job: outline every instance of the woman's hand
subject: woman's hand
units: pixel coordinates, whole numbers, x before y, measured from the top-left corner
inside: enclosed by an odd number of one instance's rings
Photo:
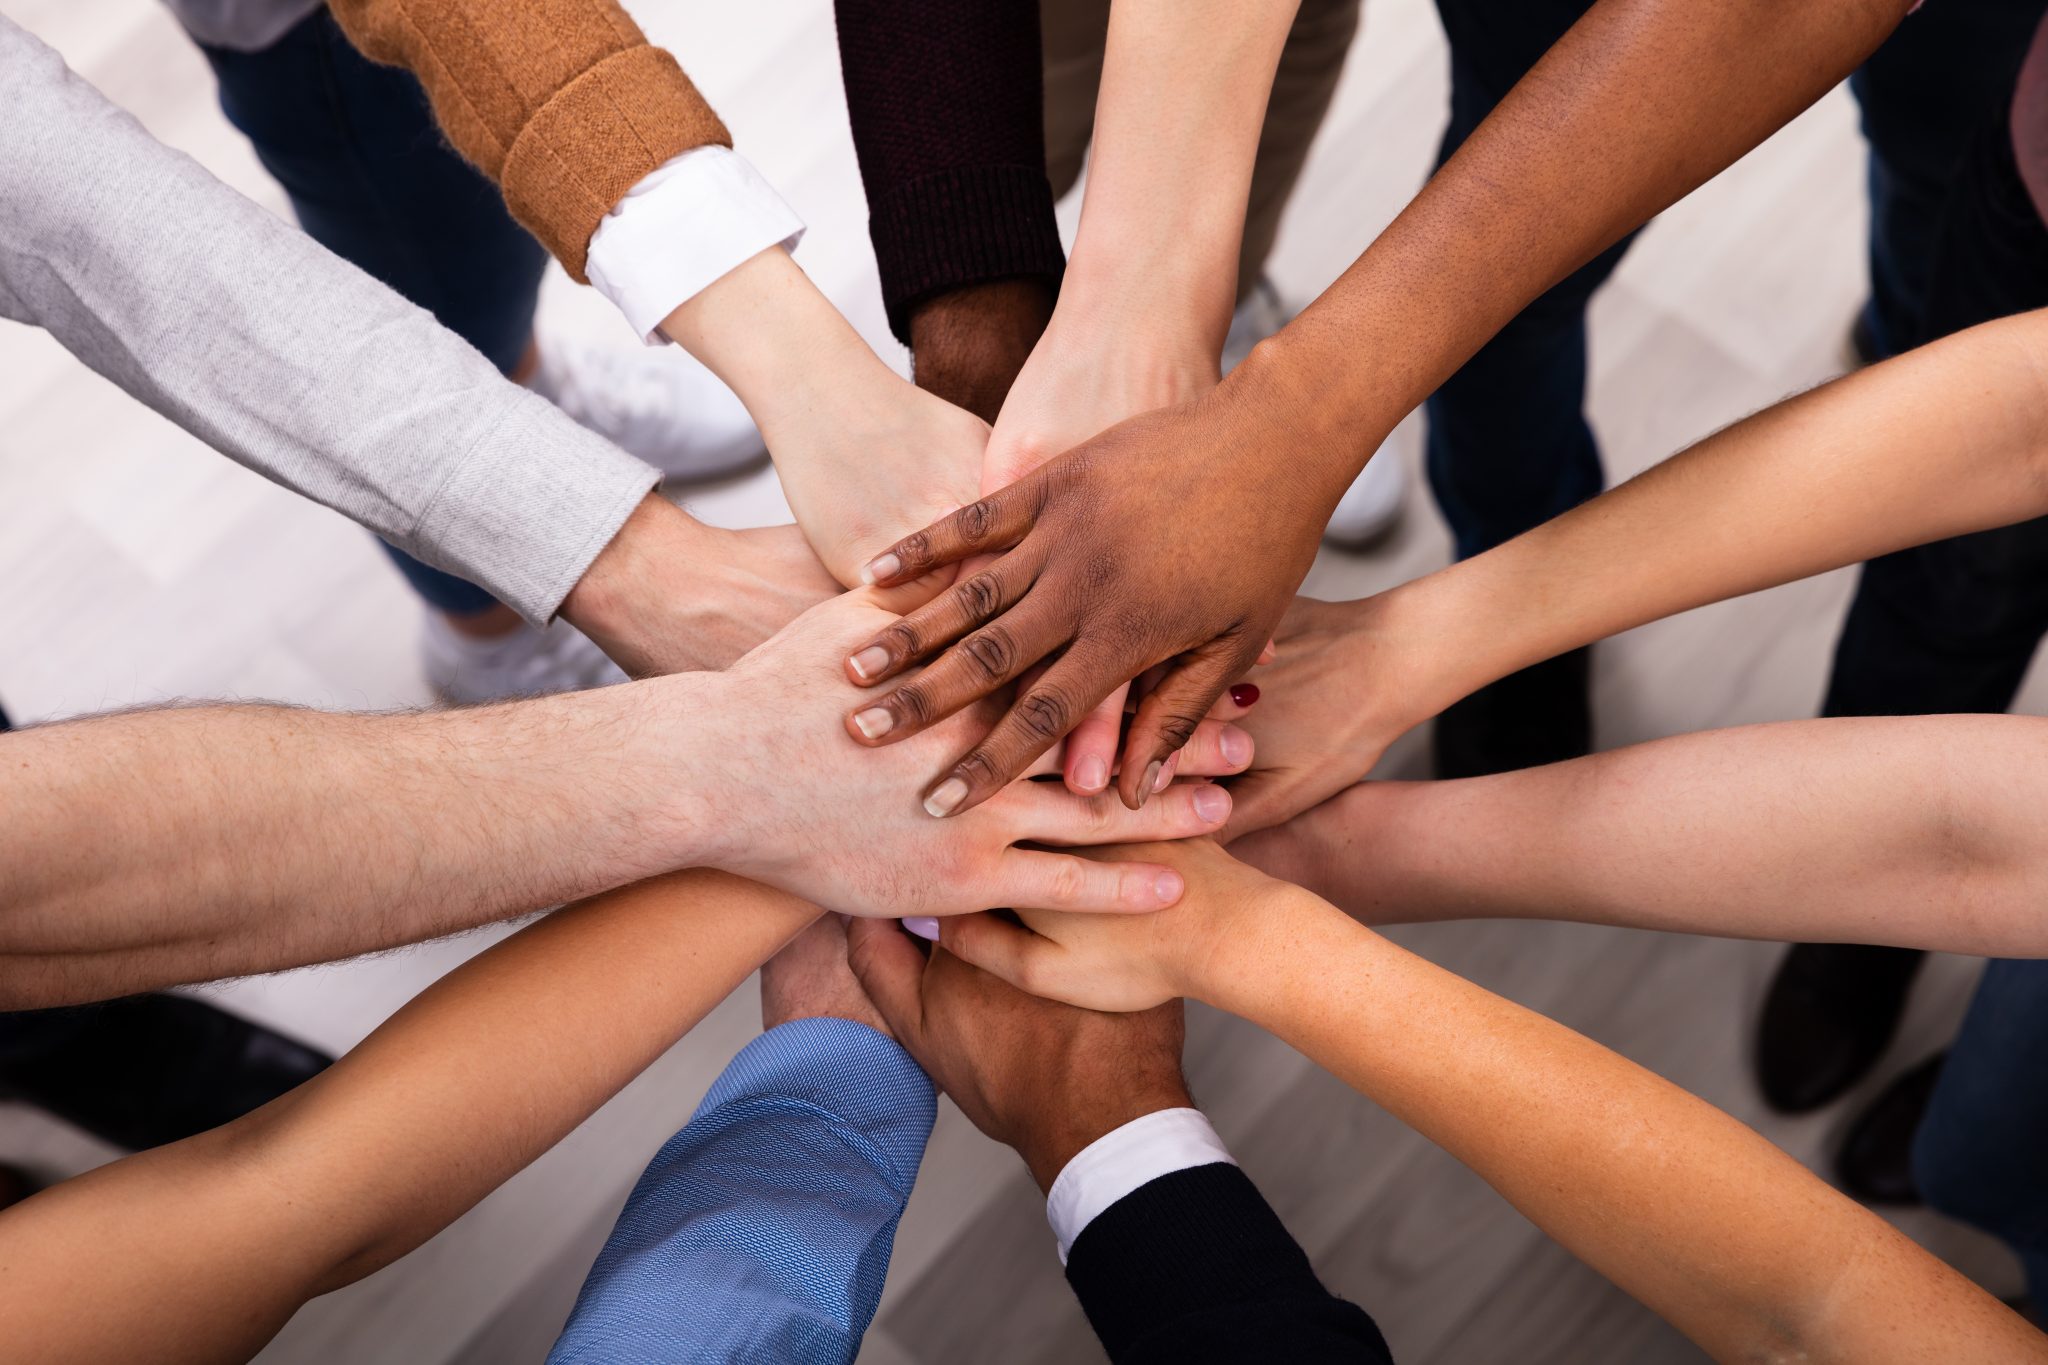
[[[992,915],[965,916],[941,923],[939,943],[952,953],[1026,991],[1085,1008],[1108,1011],[1143,1010],[1175,998],[1213,999],[1225,985],[1230,946],[1244,935],[1280,932],[1288,901],[1321,902],[1234,859],[1208,838],[1165,845],[1093,851],[1087,856],[1139,857],[1172,868],[1187,887],[1178,905],[1156,913],[1124,916],[1088,916],[1019,909],[1024,928]]]

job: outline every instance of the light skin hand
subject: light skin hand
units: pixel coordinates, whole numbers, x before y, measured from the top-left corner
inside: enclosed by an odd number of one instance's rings
[[[1033,997],[939,948],[927,955],[897,927],[882,921],[857,921],[848,932],[851,967],[894,1035],[982,1133],[1017,1150],[1043,1192],[1079,1150],[1129,1121],[1163,1109],[1192,1106],[1179,1065],[1184,1035],[1183,1010],[1177,999],[1135,1014],[1103,1014]]]
[[[988,428],[980,419],[907,382],[881,361],[781,247],[755,256],[680,306],[663,324],[662,332],[699,358],[736,392],[760,427],[793,511],[820,559],[843,585],[854,585],[868,556],[902,532],[975,497]]]
[[[633,677],[725,668],[808,609],[841,590],[794,525],[729,532],[700,524],[659,494],[651,492],[565,598],[561,614],[588,635]]]
[[[931,729],[908,745],[864,753],[827,722],[859,694],[848,684],[819,686],[818,668],[891,618],[859,592],[823,603],[726,672],[708,680],[732,728],[712,759],[720,772],[721,820],[709,862],[847,914],[932,917],[1002,906],[1054,904],[1096,910],[1145,910],[1171,903],[1180,893],[1179,877],[1158,866],[1100,863],[1019,844],[1079,845],[1147,838],[1181,838],[1215,831],[1227,816],[1228,794],[1210,784],[1175,784],[1142,812],[1129,812],[1107,797],[1081,798],[1049,783],[1021,783],[1001,793],[972,819],[935,827],[915,798],[916,776],[977,733],[973,716]]]

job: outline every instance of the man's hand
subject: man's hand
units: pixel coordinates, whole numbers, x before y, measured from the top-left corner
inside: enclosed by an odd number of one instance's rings
[[[1206,783],[1174,783],[1143,811],[1126,810],[1108,797],[1080,798],[1053,783],[1021,782],[995,795],[969,818],[934,826],[916,804],[916,777],[985,726],[987,717],[962,716],[905,745],[868,753],[854,746],[828,722],[859,694],[824,672],[824,664],[893,619],[861,591],[824,602],[723,674],[695,675],[708,697],[693,695],[690,705],[719,717],[727,730],[714,750],[691,756],[707,770],[692,777],[719,794],[713,849],[698,860],[790,891],[829,909],[857,915],[948,915],[992,907],[1053,905],[1082,910],[1147,910],[1171,903],[1181,892],[1178,876],[1157,865],[1101,863],[1020,844],[1076,845],[1191,836],[1219,830],[1230,808],[1227,792]],[[1233,740],[1227,756],[1225,726],[1215,721],[1202,728],[1180,770],[1189,777],[1240,771],[1254,755]],[[658,718],[650,718],[650,738],[659,738]]]
[[[1148,773],[1182,744],[1222,691],[1251,668],[1314,558],[1323,525],[1344,485],[1306,472],[1289,475],[1258,454],[1263,428],[1213,411],[1205,401],[1128,420],[997,493],[890,547],[867,570],[877,584],[902,583],[975,554],[1007,549],[1006,555],[850,651],[844,668],[861,686],[873,686],[960,640],[917,679],[859,707],[890,716],[887,729],[866,728],[869,742],[893,744],[1002,687],[1057,651],[1059,657],[988,734],[931,783],[931,792],[961,792],[938,813],[969,809],[1019,774],[1116,688],[1158,664],[1170,668],[1140,704],[1124,747],[1119,793],[1133,809],[1142,802]],[[1292,467],[1303,471],[1331,464],[1323,459]]]
[[[650,493],[563,601],[562,613],[634,677],[725,668],[814,605],[840,590],[794,525],[734,532],[703,526],[657,493]]]
[[[1177,999],[1140,1013],[1117,1015],[1079,1009],[1031,996],[935,947],[928,956],[895,925],[881,921],[857,921],[848,934],[852,969],[899,1042],[982,1133],[1019,1151],[1042,1191],[1047,1191],[1071,1158],[1095,1140],[1145,1114],[1193,1105],[1181,1074],[1184,1011]]]
[[[1054,303],[1051,291],[1038,280],[1002,280],[955,290],[920,304],[910,319],[913,376],[917,386],[993,425],[1017,377],[1052,316]]]

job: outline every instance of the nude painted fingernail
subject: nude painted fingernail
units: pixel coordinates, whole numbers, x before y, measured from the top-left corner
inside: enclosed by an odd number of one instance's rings
[[[1250,734],[1234,726],[1225,726],[1219,735],[1219,745],[1225,761],[1236,768],[1251,763],[1256,747]]]
[[[931,941],[937,941],[940,935],[939,922],[936,917],[905,917],[899,922],[905,931],[915,936]]]
[[[1084,791],[1092,793],[1103,791],[1109,779],[1108,765],[1101,757],[1092,755],[1083,759],[1076,769],[1075,778],[1077,784]]]
[[[1261,695],[1260,690],[1255,684],[1241,683],[1230,687],[1229,694],[1233,703],[1241,708],[1248,708],[1258,701]]]
[[[1163,762],[1155,760],[1147,768],[1141,788],[1141,796],[1155,793],[1162,788],[1167,780]]]
[[[861,577],[863,584],[872,585],[880,581],[894,577],[901,571],[902,565],[899,557],[892,552],[878,557],[862,568]]]
[[[1222,788],[1209,784],[1201,784],[1193,794],[1192,803],[1197,814],[1205,822],[1214,823],[1223,820],[1230,811],[1231,801],[1228,795]]]
[[[927,813],[936,818],[942,818],[953,812],[965,798],[969,787],[965,781],[956,777],[947,779],[927,797],[923,804]]]
[[[871,679],[879,675],[886,666],[889,659],[888,652],[882,646],[877,645],[865,648],[850,658],[849,663],[855,675],[864,680]]]
[[[855,715],[854,722],[856,726],[867,739],[877,739],[887,734],[894,727],[894,718],[886,708],[876,707],[863,710]]]
[[[1175,872],[1167,871],[1157,874],[1152,888],[1158,901],[1162,906],[1174,904],[1184,892],[1184,882],[1181,876]]]

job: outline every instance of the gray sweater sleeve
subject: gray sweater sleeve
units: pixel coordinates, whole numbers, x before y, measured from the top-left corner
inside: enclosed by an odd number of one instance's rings
[[[242,465],[348,516],[416,557],[481,584],[530,621],[543,623],[660,476],[564,416],[544,400],[503,379],[487,360],[421,310],[219,182],[189,158],[160,144],[28,32],[0,16],[0,88],[7,93],[0,125],[0,315],[45,328],[89,367]]]

